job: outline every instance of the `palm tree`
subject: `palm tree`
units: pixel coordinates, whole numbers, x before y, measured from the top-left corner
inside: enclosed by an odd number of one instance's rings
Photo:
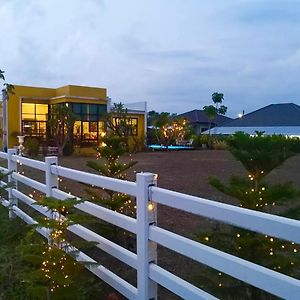
[[[214,104],[215,105],[204,106],[203,109],[204,112],[208,118],[210,122],[209,125],[209,136],[210,134],[210,133],[212,122],[216,117],[218,114],[223,115],[225,115],[227,111],[227,107],[223,105],[221,105],[224,99],[224,94],[222,93],[214,92],[212,95],[212,100]]]

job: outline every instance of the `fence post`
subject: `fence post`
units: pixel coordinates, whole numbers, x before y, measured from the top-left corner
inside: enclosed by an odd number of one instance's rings
[[[51,170],[51,166],[53,165],[57,165],[58,163],[58,158],[55,156],[51,156],[49,157],[45,157],[45,175],[46,191],[46,195],[47,197],[51,197],[52,195],[52,188],[58,188],[58,176],[52,173]]]
[[[8,195],[10,204],[9,207],[9,218],[15,218],[16,216],[14,212],[13,211],[12,206],[17,206],[18,204],[17,198],[16,198],[12,195],[12,191],[13,189],[16,185],[16,181],[12,178],[12,174],[9,174],[8,177],[8,183],[13,184],[14,186],[8,189]],[[17,172],[17,162],[16,162],[12,160],[12,156],[17,154],[17,150],[15,149],[8,149],[8,171],[9,173],[13,172]]]
[[[157,175],[150,173],[139,173],[136,175],[137,193],[136,197],[137,215],[137,283],[138,299],[157,299],[157,284],[149,278],[149,264],[152,262],[157,262],[157,244],[149,240],[149,225],[157,225],[157,211],[156,204],[149,201],[149,187],[157,185]]]

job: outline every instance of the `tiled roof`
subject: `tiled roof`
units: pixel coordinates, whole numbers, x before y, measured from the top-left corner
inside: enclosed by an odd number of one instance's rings
[[[257,127],[288,126],[300,126],[300,106],[293,103],[282,103],[280,104],[271,104],[255,111],[247,114],[240,118],[235,119],[222,125],[222,127]]]

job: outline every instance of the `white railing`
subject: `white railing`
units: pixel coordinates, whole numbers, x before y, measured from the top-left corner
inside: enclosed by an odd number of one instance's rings
[[[204,199],[175,192],[156,187],[156,175],[149,173],[141,173],[137,174],[135,183],[101,176],[59,166],[57,162],[57,157],[46,157],[44,162],[38,161],[23,157],[17,156],[14,149],[9,149],[7,153],[0,152],[0,157],[8,161],[7,168],[1,168],[1,172],[10,172],[9,181],[20,182],[33,188],[47,195],[63,200],[72,196],[58,188],[58,177],[64,177],[79,182],[127,194],[136,197],[137,213],[137,218],[132,218],[87,201],[76,206],[79,210],[124,229],[136,235],[137,247],[137,254],[124,248],[81,225],[74,225],[69,227],[70,231],[83,239],[96,242],[96,246],[131,267],[137,270],[137,288],[101,265],[89,266],[89,270],[129,299],[157,299],[157,283],[184,299],[217,299],[213,296],[157,265],[157,244],[161,245],[178,253],[229,275],[272,294],[287,299],[300,299],[300,281],[293,278],[231,255],[168,231],[159,227],[156,221],[157,203],[161,204],[243,228],[300,244],[300,221],[285,218]],[[26,222],[32,224],[37,223],[34,219],[19,208],[16,199],[31,207],[43,215],[50,216],[46,208],[34,204],[35,200],[15,188],[8,189],[9,200],[2,200],[2,205],[10,207],[10,217],[18,216]],[[45,173],[45,184],[17,173],[18,162]],[[96,262],[81,251],[76,260],[81,261]],[[42,228],[37,231],[47,238],[48,233],[47,229]]]

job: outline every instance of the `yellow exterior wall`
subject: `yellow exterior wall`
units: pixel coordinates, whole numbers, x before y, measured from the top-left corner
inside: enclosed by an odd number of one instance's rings
[[[107,96],[107,90],[104,88],[89,87],[81,86],[67,85],[69,86],[61,87],[57,89],[56,90],[56,96],[69,96],[97,98],[101,99],[106,100]]]
[[[8,116],[7,117],[8,128],[7,129],[8,143],[8,147],[10,148],[17,144],[17,140],[16,136],[20,134],[21,128],[21,103],[20,98],[28,98],[30,97],[39,98],[40,100],[45,99],[44,101],[47,103],[47,98],[55,97],[55,89],[47,88],[43,88],[33,87],[14,85],[15,89],[14,90],[14,94],[10,94],[9,99],[7,105]]]
[[[137,118],[138,120],[138,134],[137,136],[133,136],[129,138],[129,147],[133,149],[131,150],[142,150],[138,148],[143,148],[143,147],[145,144],[145,118],[144,114],[138,114],[130,113],[129,111],[128,115],[129,114],[131,118]]]

